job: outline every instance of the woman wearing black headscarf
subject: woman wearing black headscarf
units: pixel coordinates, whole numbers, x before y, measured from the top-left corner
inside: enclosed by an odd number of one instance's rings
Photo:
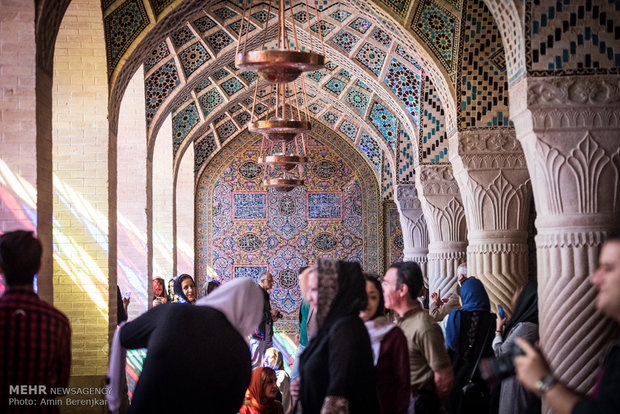
[[[360,311],[366,308],[365,282],[359,264],[320,258],[318,264],[311,272],[308,280],[309,300],[315,307],[319,329],[301,356],[300,369],[300,402],[304,414],[321,414],[339,413],[374,414],[379,412],[375,386],[373,356],[369,337],[364,324],[358,316]]]
[[[496,357],[511,357],[514,349],[514,340],[518,337],[522,338],[533,344],[538,340],[538,315],[537,284],[535,280],[530,280],[523,288],[513,304],[514,312],[506,325],[506,318],[501,318],[498,313],[496,324],[496,336],[492,344]],[[526,390],[517,380],[515,376],[502,380],[499,404],[499,414],[532,414],[541,412],[540,399],[535,395]]]

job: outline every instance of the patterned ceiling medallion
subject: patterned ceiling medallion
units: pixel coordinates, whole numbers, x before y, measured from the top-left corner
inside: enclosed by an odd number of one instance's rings
[[[253,179],[259,176],[262,171],[262,167],[256,163],[251,161],[243,163],[239,168],[239,173],[244,177],[248,179]]]
[[[290,269],[284,269],[279,273],[280,285],[285,288],[291,289],[295,287],[297,279],[297,276],[295,272]]]
[[[284,196],[280,201],[280,213],[285,216],[289,216],[293,214],[295,211],[295,203],[293,198],[289,196]]]
[[[336,167],[331,162],[327,161],[321,161],[317,163],[314,163],[312,169],[315,175],[322,179],[327,179],[331,177],[334,173],[336,171]]]
[[[331,234],[327,233],[319,233],[312,241],[313,246],[318,250],[325,251],[329,251],[335,248],[338,242],[335,236]]]
[[[256,234],[252,233],[246,233],[237,240],[239,247],[246,252],[250,252],[258,250],[262,246],[262,242]]]

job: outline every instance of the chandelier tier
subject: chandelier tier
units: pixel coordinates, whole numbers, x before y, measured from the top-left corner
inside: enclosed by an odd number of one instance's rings
[[[255,111],[258,92],[258,81],[256,84],[251,117],[248,130],[263,135],[259,164],[264,165],[264,174],[263,185],[283,191],[289,191],[305,183],[303,177],[308,159],[306,152],[306,135],[312,128],[310,120],[305,83],[302,73],[323,68],[325,63],[323,38],[320,32],[320,38],[323,54],[313,52],[312,32],[310,35],[310,50],[306,51],[299,47],[296,24],[293,15],[293,2],[289,2],[290,19],[287,26],[285,10],[285,0],[276,1],[278,16],[278,30],[275,47],[267,48],[266,37],[269,19],[265,23],[262,45],[258,50],[247,50],[250,43],[248,39],[249,30],[243,30],[250,24],[246,15],[252,8],[253,0],[244,1],[242,21],[235,58],[235,65],[241,69],[259,74],[261,78],[272,84],[271,96],[268,102],[267,119],[260,119]],[[306,0],[306,11],[310,16],[308,0]],[[315,4],[315,10],[320,19],[319,7]],[[271,14],[272,0],[267,11]]]

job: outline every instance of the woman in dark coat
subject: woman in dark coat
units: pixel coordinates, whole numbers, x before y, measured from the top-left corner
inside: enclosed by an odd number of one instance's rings
[[[379,410],[375,386],[373,359],[369,336],[364,324],[358,315],[361,310],[366,308],[366,299],[365,284],[359,264],[320,258],[318,264],[310,274],[308,284],[310,302],[316,307],[318,330],[301,356],[300,369],[300,390],[299,395],[303,414],[326,414],[346,412],[360,414],[377,414]]]
[[[487,413],[490,409],[489,392],[485,382],[481,379],[477,371],[474,372],[479,355],[484,359],[493,355],[491,345],[495,323],[495,315],[490,312],[490,303],[488,295],[481,281],[471,276],[463,282],[460,291],[462,306],[460,310],[453,310],[449,313],[446,329],[446,344],[453,363],[454,377],[453,389],[450,398],[451,414],[464,414],[468,413],[477,414]],[[463,387],[469,382],[470,378],[480,392],[472,393],[464,398]]]
[[[243,401],[245,392],[250,380],[251,370],[250,355],[247,337],[260,321],[263,305],[262,290],[249,278],[240,278],[229,282],[192,306],[188,304],[164,304],[156,307],[120,328],[120,343],[124,348],[133,349],[146,347],[148,351],[129,411],[131,413],[184,413],[195,412],[199,407],[203,407],[202,411],[217,414],[236,413]],[[160,398],[171,395],[175,398]]]

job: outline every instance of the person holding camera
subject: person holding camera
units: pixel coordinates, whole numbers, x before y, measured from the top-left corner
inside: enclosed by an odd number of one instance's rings
[[[515,339],[519,337],[524,339],[531,343],[535,343],[538,339],[538,311],[537,284],[536,280],[531,280],[519,291],[514,293],[519,295],[513,298],[512,306],[514,310],[510,319],[501,316],[503,312],[498,306],[495,335],[492,345],[496,358],[506,358],[510,360],[514,359]],[[506,378],[502,380],[499,401],[499,414],[533,414],[541,412],[540,399],[534,394],[526,390],[518,381],[513,370],[502,375]]]
[[[256,330],[252,335],[252,367],[255,368],[261,366],[266,350],[273,346],[273,323],[284,316],[278,309],[271,309],[269,291],[273,286],[273,277],[270,272],[264,271],[259,276],[259,284],[262,289],[264,298],[264,306],[262,318],[260,323]]]
[[[514,361],[518,379],[525,387],[542,396],[546,404],[557,414],[614,413],[620,413],[620,356],[620,342],[616,341],[609,349],[605,357],[598,381],[592,393],[589,397],[584,396],[558,382],[544,357],[539,350],[523,339],[517,338],[515,342],[524,351],[525,355],[516,357]],[[616,232],[610,235],[602,247],[599,258],[599,267],[590,277],[590,281],[597,289],[596,306],[599,311],[620,323],[620,233]]]

